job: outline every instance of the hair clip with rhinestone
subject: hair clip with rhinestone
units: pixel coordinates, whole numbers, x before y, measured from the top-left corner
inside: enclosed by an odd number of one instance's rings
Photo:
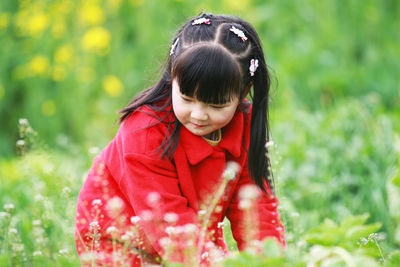
[[[172,55],[174,52],[175,48],[177,45],[179,41],[179,38],[177,38],[171,47],[170,51],[170,55]]]
[[[197,19],[193,21],[192,25],[195,25],[206,24],[210,25],[211,23],[210,19],[203,17],[198,19]]]
[[[241,38],[244,43],[248,38],[245,35],[243,31],[233,26],[230,28],[230,32],[231,31],[235,34],[240,38]]]
[[[250,75],[253,76],[254,76],[254,74],[258,67],[258,59],[251,59],[250,63],[249,72],[250,70]]]

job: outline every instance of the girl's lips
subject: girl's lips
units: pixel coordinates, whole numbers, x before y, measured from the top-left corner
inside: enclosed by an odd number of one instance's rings
[[[206,126],[207,125],[202,125],[191,122],[192,125],[197,128],[201,128]]]

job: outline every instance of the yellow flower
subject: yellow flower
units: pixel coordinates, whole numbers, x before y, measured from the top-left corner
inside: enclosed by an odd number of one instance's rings
[[[102,23],[105,19],[103,11],[100,6],[97,5],[97,4],[85,2],[82,6],[80,12],[80,17],[83,23],[91,25],[97,25]]]
[[[49,61],[46,57],[42,56],[35,56],[30,62],[28,65],[29,69],[33,72],[34,75],[40,75],[45,73],[49,66]]]
[[[54,55],[54,58],[55,62],[60,63],[69,63],[73,60],[74,54],[74,49],[72,45],[68,44],[62,46],[57,49]]]
[[[109,5],[113,8],[116,9],[117,9],[121,6],[122,0],[108,0]]]
[[[10,19],[10,14],[6,13],[2,13],[4,14],[0,14],[0,29],[4,29],[8,27]]]
[[[67,70],[62,66],[55,66],[52,71],[52,77],[54,81],[61,81],[65,79],[67,75]]]
[[[105,50],[108,50],[110,43],[111,36],[110,34],[105,28],[101,27],[96,27],[87,31],[84,36],[82,40],[82,45],[83,49],[87,51],[102,52]]]
[[[27,29],[29,34],[32,35],[32,36],[41,34],[47,27],[49,23],[49,19],[48,15],[45,14],[40,12],[33,15],[29,18],[26,24]]]
[[[129,0],[129,2],[132,6],[136,7],[140,6],[144,4],[144,0]]]
[[[112,97],[117,97],[121,95],[123,91],[123,85],[121,81],[116,77],[112,75],[107,75],[103,80],[102,84],[105,91]]]
[[[46,116],[50,116],[54,115],[54,114],[56,110],[56,105],[54,101],[52,100],[46,100],[42,105],[42,113]]]
[[[235,11],[242,11],[246,10],[247,7],[248,9],[250,2],[250,0],[223,0],[223,6],[225,6],[228,10]]]

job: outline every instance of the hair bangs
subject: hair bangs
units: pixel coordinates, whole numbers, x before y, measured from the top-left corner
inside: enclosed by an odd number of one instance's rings
[[[182,94],[195,98],[204,103],[223,104],[231,101],[236,97],[240,98],[242,87],[240,71],[240,67],[232,57],[224,49],[214,45],[204,45],[200,46],[194,46],[183,52],[176,60],[172,72],[172,77],[177,79]]]

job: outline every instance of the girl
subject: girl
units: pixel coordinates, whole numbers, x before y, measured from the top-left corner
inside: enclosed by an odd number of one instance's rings
[[[166,68],[159,82],[141,93],[126,107],[121,111],[121,126],[116,136],[95,160],[79,195],[76,217],[76,247],[82,263],[121,264],[129,262],[133,267],[149,263],[156,264],[166,259],[191,265],[210,262],[210,258],[228,252],[221,226],[225,216],[229,219],[233,236],[240,250],[251,247],[251,238],[259,241],[272,236],[284,245],[283,228],[277,210],[278,200],[274,194],[265,145],[269,133],[268,122],[268,98],[270,79],[260,40],[255,30],[249,23],[232,16],[203,14],[190,20],[182,26],[173,40]],[[228,162],[235,162],[233,169],[225,171]],[[252,104],[245,99],[252,88]],[[249,203],[255,207],[255,213],[248,210]],[[256,185],[257,190],[250,190],[249,185]]]

